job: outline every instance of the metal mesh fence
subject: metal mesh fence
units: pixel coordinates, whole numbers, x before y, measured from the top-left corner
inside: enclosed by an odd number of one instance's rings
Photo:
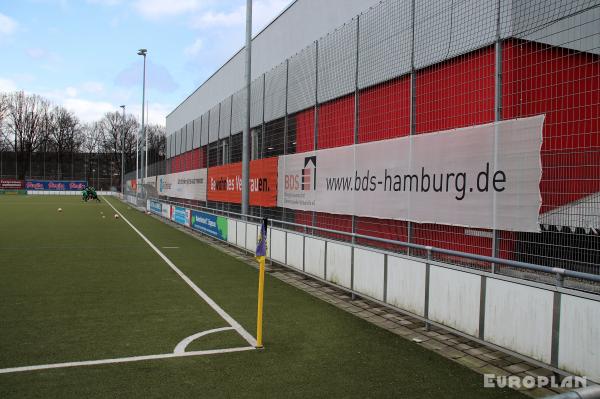
[[[120,154],[106,153],[68,153],[60,154],[53,152],[35,152],[31,154],[18,154],[16,157],[14,152],[0,151],[0,178],[13,179],[52,180],[83,180],[103,191],[121,191],[121,171]],[[149,164],[149,173],[163,173],[166,162]],[[132,168],[135,160],[126,161],[126,168]]]
[[[474,6],[471,1],[423,2],[387,0],[380,3],[258,78],[253,84],[252,105],[251,160],[458,128],[542,114],[546,115],[543,130],[540,233],[525,233],[330,214],[251,205],[251,214],[341,231],[600,274],[600,1],[535,0],[524,2],[504,0],[484,0]],[[221,115],[220,121],[231,122],[231,126],[219,126],[221,144],[201,140],[198,152],[208,152],[208,168],[241,161],[245,90],[233,94],[228,115]],[[381,246],[396,251],[409,252],[407,248],[362,239],[361,244]],[[208,206],[233,211],[240,211],[237,203],[208,202]],[[441,260],[466,264],[462,259],[443,256]],[[348,236],[320,232],[342,240],[350,240]],[[489,268],[493,265],[470,262],[469,266]],[[168,159],[171,166],[185,153]]]

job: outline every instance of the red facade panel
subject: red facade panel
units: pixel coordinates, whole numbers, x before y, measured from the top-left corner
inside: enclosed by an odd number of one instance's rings
[[[438,131],[492,122],[494,118],[494,86],[495,52],[493,47],[487,47],[417,72],[416,83],[416,132],[421,133]]]
[[[318,113],[318,139],[317,141],[318,149],[322,149],[350,145],[354,143],[354,95],[352,94],[320,105]]]
[[[335,215],[326,213],[316,212],[316,226],[319,227],[332,230],[337,230],[345,232],[352,232],[352,217],[349,215]],[[351,237],[347,235],[325,232],[317,232],[317,234],[326,237],[334,239],[346,241],[350,241]]]
[[[357,217],[355,221],[355,230],[357,234],[362,235],[372,236],[380,238],[404,242],[408,241],[408,235],[407,222],[395,220],[386,220],[364,217]],[[374,246],[382,248],[395,250],[400,249],[393,245],[379,242],[361,239],[358,239],[357,242],[363,244]]]
[[[359,97],[359,123],[358,140],[360,143],[406,136],[410,133],[410,76],[406,76],[361,91]]]
[[[296,124],[296,152],[299,153],[314,150],[314,108],[312,108],[299,112],[294,116]]]
[[[301,225],[312,226],[312,212],[295,210],[294,213],[294,222]],[[297,227],[298,231],[303,231],[303,229],[302,228],[298,228]]]
[[[587,195],[600,191],[600,59],[597,55],[572,51],[568,49],[552,47],[544,44],[515,40],[511,40],[504,43],[503,54],[503,118],[509,119],[534,115],[545,114],[542,154],[543,175],[540,187],[542,194],[542,213],[579,199]]]
[[[194,155],[193,157],[194,152],[195,151],[191,150],[186,153],[186,170],[192,170],[194,169],[193,165],[193,161]]]

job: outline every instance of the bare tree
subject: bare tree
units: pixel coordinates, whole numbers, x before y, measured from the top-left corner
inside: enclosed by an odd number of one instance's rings
[[[148,125],[146,129],[147,129],[149,146],[149,159],[151,160],[158,161],[164,159],[166,148],[166,140],[165,127],[161,125]]]
[[[124,151],[125,170],[129,170],[135,163],[135,144],[136,134],[139,128],[139,124],[133,115],[126,115],[124,120],[121,113],[117,112],[110,112],[105,114],[100,123],[100,128],[104,137],[103,148],[103,152],[111,155],[111,160],[114,170],[120,171],[121,167],[121,151]]]
[[[8,102],[5,94],[0,92],[0,178],[2,178],[5,172],[4,167],[4,158],[3,154],[10,150],[10,143],[8,139],[8,135],[5,131],[4,119],[7,113],[8,109]]]
[[[99,180],[100,166],[100,151],[103,145],[103,134],[101,122],[94,122],[83,125],[82,130],[84,139],[82,147],[86,155],[85,170],[86,179],[92,183]]]
[[[65,171],[63,165],[68,154],[71,155],[71,162],[74,151],[81,147],[82,143],[76,138],[79,128],[79,122],[78,118],[65,108],[60,106],[55,106],[52,111],[51,122],[49,125],[48,137],[57,156],[58,178],[62,178]]]
[[[130,114],[124,117],[118,112],[107,113],[100,121],[83,125],[74,113],[61,106],[55,106],[41,96],[15,92],[6,94],[0,93],[0,158],[0,176],[10,170],[11,175],[22,179],[26,176],[42,176],[53,179],[74,178],[78,175],[89,179],[95,171],[94,179],[99,180],[98,171],[106,183],[106,176],[111,176],[110,185],[114,185],[114,176],[120,175],[123,151],[125,173],[135,168],[136,141],[139,131],[139,124],[135,117]],[[165,130],[163,126],[155,125],[147,125],[149,165],[163,160],[165,156]],[[159,173],[160,169],[153,172]]]
[[[4,120],[8,112],[8,102],[7,97],[4,93],[0,93],[0,151],[6,151],[11,147],[8,141],[8,135],[5,131],[4,126]]]
[[[38,127],[41,114],[40,110],[45,106],[46,102],[43,98],[37,95],[27,95],[22,91],[9,94],[7,97],[8,101],[8,108],[7,123],[9,131],[13,134],[14,142],[13,148],[18,158],[19,166],[18,171],[18,178],[23,179],[27,168],[27,164],[31,165],[31,158],[32,154],[40,145],[41,141],[40,139],[41,135]],[[29,168],[30,173],[31,175],[31,168]]]

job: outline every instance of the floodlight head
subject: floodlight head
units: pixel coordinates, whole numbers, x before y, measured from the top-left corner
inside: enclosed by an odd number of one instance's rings
[[[147,49],[139,49],[137,54],[139,55],[146,56],[147,52]]]
[[[124,105],[120,105],[120,109],[121,108],[124,110],[126,106]]]

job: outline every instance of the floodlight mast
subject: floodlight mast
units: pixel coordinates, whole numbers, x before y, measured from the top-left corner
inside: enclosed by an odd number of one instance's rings
[[[146,61],[147,49],[139,49],[137,54],[143,56],[144,59],[143,64],[142,104],[142,108],[141,127],[142,138],[144,141],[145,150],[143,154],[144,158],[144,162],[142,163],[143,173],[141,174],[144,179],[147,178],[148,156],[148,139],[145,130],[145,92],[146,70]]]
[[[121,104],[120,108],[122,108],[122,114],[121,137],[121,196],[124,196],[124,158],[125,136],[125,110],[126,106]]]

